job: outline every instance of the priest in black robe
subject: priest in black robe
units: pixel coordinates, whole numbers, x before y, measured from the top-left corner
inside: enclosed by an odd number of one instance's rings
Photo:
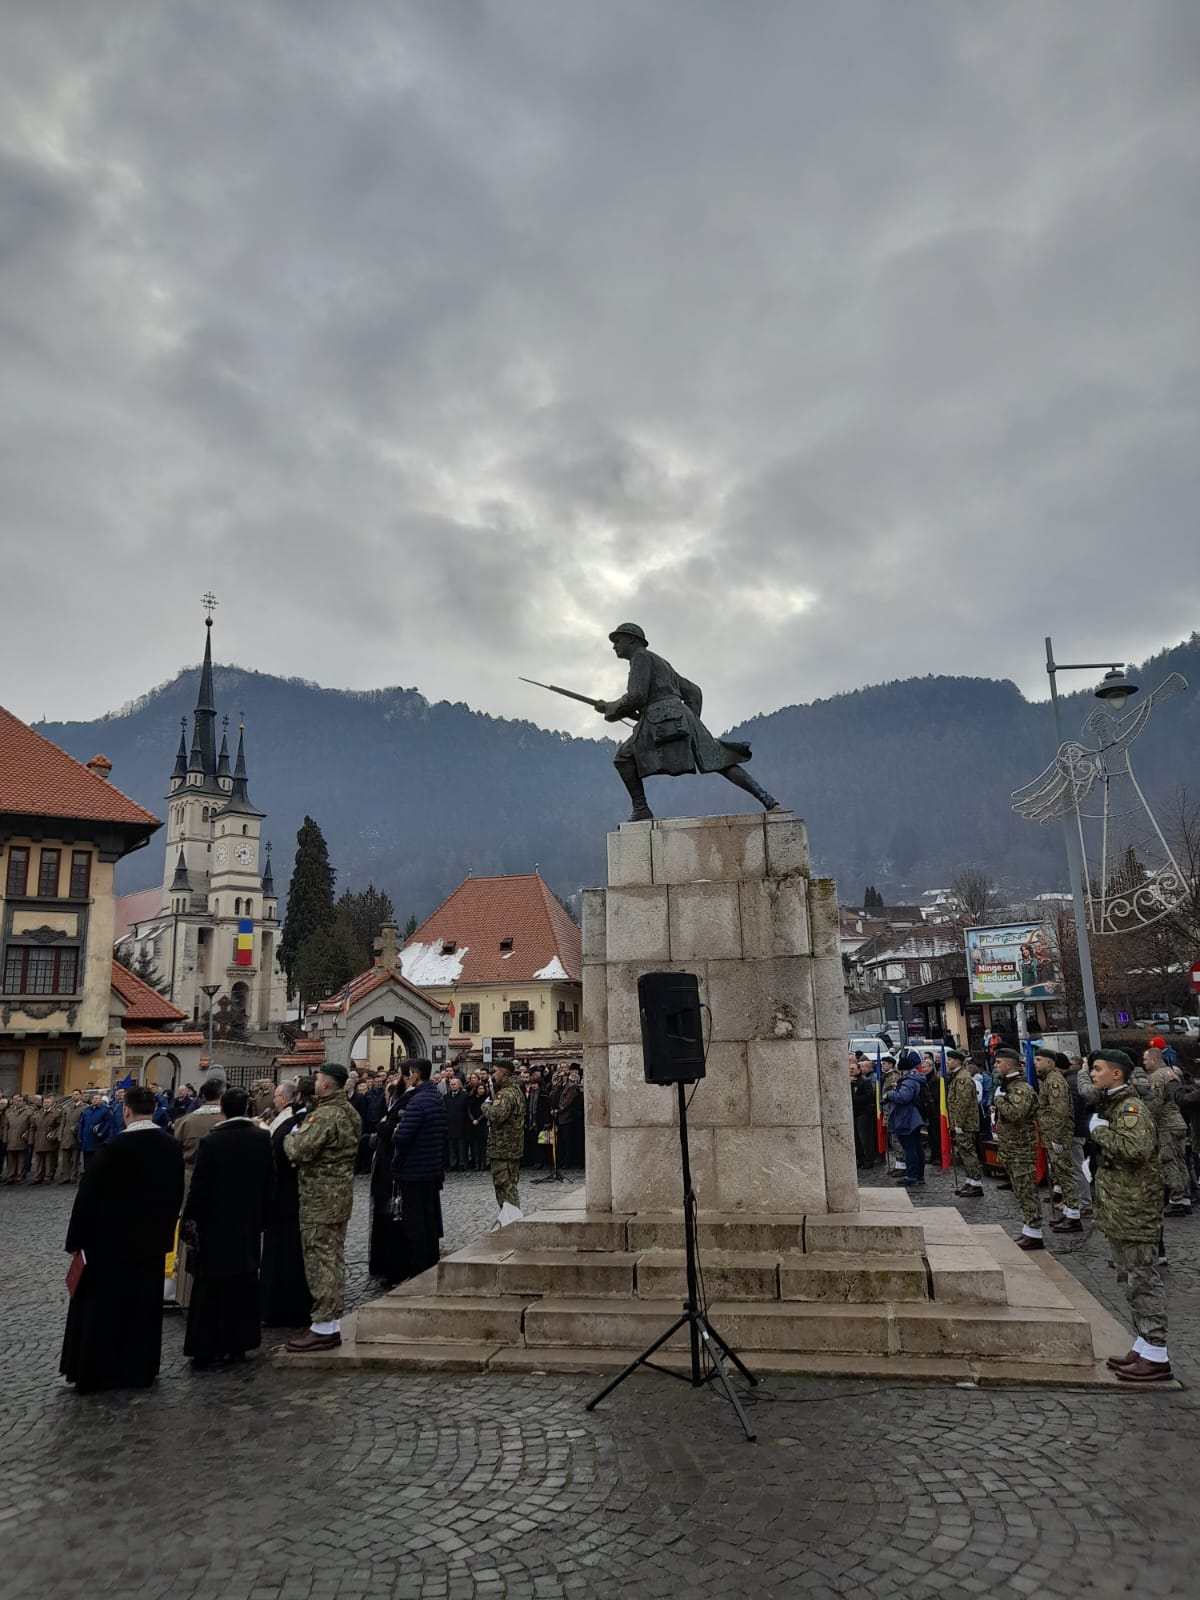
[[[153,1091],[137,1085],[126,1091],[122,1113],[124,1131],[99,1149],[85,1171],[72,1210],[64,1249],[84,1256],[82,1272],[69,1307],[59,1369],[80,1393],[113,1388],[144,1388],[153,1384],[160,1366],[165,1263],[173,1244],[184,1184],[183,1153],[177,1142],[153,1123],[156,1101]]]
[[[303,1123],[316,1090],[313,1078],[305,1077],[280,1090],[291,1098],[281,1105],[268,1130],[272,1148],[275,1182],[264,1236],[260,1276],[261,1321],[268,1327],[307,1328],[311,1319],[312,1297],[305,1276],[299,1220],[298,1172],[282,1148],[285,1138]]]
[[[183,1353],[198,1367],[239,1360],[261,1344],[259,1282],[262,1235],[269,1218],[274,1175],[270,1136],[249,1117],[249,1097],[245,1090],[232,1087],[221,1094],[221,1120],[200,1146],[181,1222],[181,1234],[187,1238],[194,1280]]]

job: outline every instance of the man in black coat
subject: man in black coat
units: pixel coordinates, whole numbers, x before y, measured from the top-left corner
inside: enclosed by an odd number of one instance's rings
[[[249,1099],[245,1090],[232,1088],[221,1095],[221,1120],[199,1147],[180,1230],[187,1241],[194,1280],[183,1352],[199,1367],[241,1359],[260,1344],[259,1270],[263,1232],[269,1222],[274,1173],[270,1135],[249,1118]]]
[[[442,1222],[440,1203],[446,1123],[445,1098],[431,1081],[432,1065],[427,1059],[413,1059],[406,1064],[406,1080],[411,1088],[392,1139],[393,1158],[392,1171],[400,1190],[408,1276],[414,1276],[435,1265],[439,1257]]]
[[[184,1184],[183,1155],[179,1144],[154,1124],[155,1094],[147,1088],[133,1086],[126,1092],[123,1108],[124,1134],[99,1148],[81,1180],[71,1215],[64,1249],[82,1256],[82,1273],[70,1302],[59,1370],[82,1393],[105,1388],[147,1387],[153,1383],[160,1366],[162,1311],[166,1256],[172,1249]]]
[[[449,1171],[460,1172],[467,1168],[468,1106],[468,1097],[460,1079],[455,1074],[448,1079],[443,1100],[446,1131],[448,1163]]]

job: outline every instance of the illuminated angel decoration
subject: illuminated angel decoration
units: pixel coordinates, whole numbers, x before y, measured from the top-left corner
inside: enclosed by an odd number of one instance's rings
[[[1032,782],[1014,793],[1014,811],[1043,825],[1074,814],[1085,869],[1085,893],[1090,931],[1097,934],[1129,931],[1149,925],[1171,911],[1189,894],[1185,879],[1137,781],[1130,760],[1130,748],[1145,729],[1154,706],[1188,688],[1185,678],[1174,672],[1129,714],[1116,718],[1104,702],[1085,721],[1083,732],[1090,742],[1064,742],[1050,766]]]

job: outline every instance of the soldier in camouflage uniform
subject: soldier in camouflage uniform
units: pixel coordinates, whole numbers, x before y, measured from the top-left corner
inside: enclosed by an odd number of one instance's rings
[[[1178,1069],[1166,1065],[1161,1048],[1152,1046],[1144,1052],[1143,1063],[1148,1082],[1148,1093],[1145,1097],[1153,1115],[1157,1133],[1162,1174],[1167,1196],[1166,1216],[1182,1216],[1191,1214],[1190,1182],[1187,1166],[1187,1124],[1177,1100],[1182,1081]]]
[[[881,1082],[880,1091],[888,1146],[892,1155],[892,1170],[896,1175],[906,1175],[906,1163],[900,1141],[890,1128],[890,1098],[899,1083],[901,1073],[894,1056],[890,1054],[884,1054],[881,1059]]]
[[[1162,1174],[1153,1111],[1130,1089],[1134,1065],[1125,1051],[1104,1049],[1092,1056],[1090,1074],[1100,1100],[1089,1122],[1088,1156],[1093,1170],[1094,1224],[1105,1234],[1121,1286],[1130,1304],[1137,1339],[1125,1357],[1109,1357],[1108,1364],[1124,1382],[1160,1381],[1172,1377],[1167,1350],[1167,1298],[1157,1262],[1162,1203]]]
[[[995,1072],[997,1083],[993,1105],[998,1153],[1008,1175],[1023,1216],[1022,1232],[1016,1242],[1024,1251],[1045,1249],[1036,1174],[1038,1096],[1025,1080],[1020,1053],[1008,1046],[996,1051]]]
[[[341,1343],[340,1320],[344,1305],[345,1273],[345,1237],[352,1209],[354,1168],[362,1126],[358,1112],[350,1105],[346,1091],[348,1069],[337,1063],[328,1063],[317,1073],[315,1110],[284,1140],[284,1152],[298,1169],[300,1229],[305,1275],[313,1300],[310,1329],[287,1342],[289,1351],[306,1352],[336,1347]]]
[[[959,1198],[983,1197],[982,1170],[977,1147],[977,1137],[979,1126],[979,1102],[973,1075],[964,1052],[956,1049],[948,1051],[949,1077],[947,1088],[947,1113],[952,1139],[955,1164],[962,1169],[963,1181],[955,1193]]]
[[[488,1124],[488,1159],[500,1214],[497,1225],[501,1226],[517,1218],[505,1214],[505,1207],[511,1207],[520,1212],[518,1181],[519,1166],[524,1147],[525,1097],[512,1078],[512,1062],[500,1061],[493,1068],[494,1099],[484,1104],[484,1115]]]
[[[1074,1120],[1069,1087],[1059,1062],[1069,1067],[1068,1059],[1045,1047],[1039,1047],[1035,1050],[1034,1063],[1039,1082],[1037,1121],[1037,1130],[1046,1155],[1052,1181],[1060,1190],[1062,1197],[1062,1216],[1051,1223],[1051,1231],[1063,1233],[1084,1231],[1079,1208],[1078,1191],[1071,1150]]]

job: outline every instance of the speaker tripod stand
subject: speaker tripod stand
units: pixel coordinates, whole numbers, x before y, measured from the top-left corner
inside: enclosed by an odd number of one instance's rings
[[[585,1409],[592,1410],[638,1368],[644,1366],[699,1387],[715,1376],[722,1386],[749,1442],[757,1436],[751,1428],[722,1358],[727,1358],[752,1387],[757,1380],[710,1322],[699,1300],[695,1195],[692,1185],[687,1124],[686,1085],[679,1081],[677,1088],[683,1188],[687,1299],[680,1317],[587,1403]],[[650,1359],[683,1327],[689,1328],[690,1372],[684,1373],[660,1366]],[[702,1369],[702,1349],[712,1364],[714,1373],[706,1375]]]

